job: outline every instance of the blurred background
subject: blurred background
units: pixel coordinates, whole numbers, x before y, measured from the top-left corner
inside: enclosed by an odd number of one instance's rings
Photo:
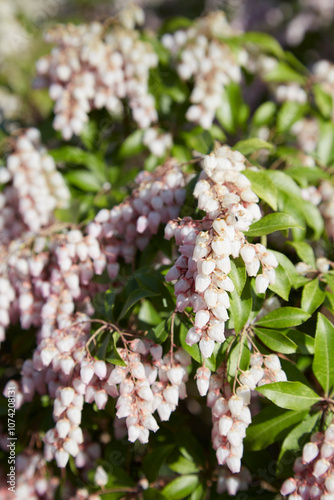
[[[115,14],[128,2],[124,0],[109,1],[91,0],[0,0],[0,125],[1,129],[5,119],[16,120],[27,125],[37,122],[49,113],[52,104],[45,91],[37,91],[32,88],[35,75],[35,61],[43,54],[49,52],[50,48],[43,40],[43,33],[57,22],[65,23],[69,22],[82,23],[94,20],[102,21]],[[318,59],[328,59],[334,61],[334,0],[296,0],[290,1],[268,0],[188,0],[184,3],[177,0],[141,0],[136,3],[145,9],[146,17],[146,28],[157,30],[169,17],[178,16],[194,18],[216,10],[223,10],[232,26],[241,31],[260,31],[267,32],[276,37],[285,49],[291,50],[307,67],[311,67]]]

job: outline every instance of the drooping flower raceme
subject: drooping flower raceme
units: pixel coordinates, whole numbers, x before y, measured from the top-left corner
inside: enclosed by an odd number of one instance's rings
[[[221,107],[224,89],[227,84],[241,81],[241,71],[237,58],[228,45],[221,41],[219,37],[228,37],[236,34],[229,25],[222,11],[212,13],[198,21],[195,25],[187,30],[178,30],[173,35],[165,34],[162,38],[162,43],[177,57],[176,65],[179,76],[186,81],[194,79],[195,84],[190,97],[192,104],[187,111],[186,118],[191,122],[199,123],[203,128],[207,129],[211,127],[217,110]]]
[[[177,298],[177,310],[181,312],[190,305],[196,314],[194,326],[188,331],[186,342],[190,345],[199,342],[201,351],[204,357],[210,357],[216,342],[222,343],[225,339],[224,331],[230,305],[229,292],[234,292],[234,285],[229,275],[231,268],[231,260],[241,256],[245,264],[248,276],[256,276],[256,289],[258,293],[264,293],[270,284],[275,284],[275,268],[278,264],[274,255],[261,244],[249,244],[244,234],[249,228],[252,222],[261,219],[261,214],[257,197],[251,189],[251,183],[242,172],[246,167],[246,160],[241,153],[232,150],[225,145],[203,159],[203,170],[194,189],[194,195],[198,200],[198,208],[207,212],[202,221],[194,221],[190,218],[185,218],[180,222],[172,221],[166,226],[165,237],[169,239],[174,236],[181,255],[166,276],[167,281],[174,281]],[[262,273],[257,273],[262,265]]]
[[[331,500],[334,496],[334,426],[332,422],[325,432],[318,432],[312,435],[310,442],[306,443],[303,448],[302,457],[296,459],[293,467],[295,475],[284,482],[281,488],[281,494],[285,496],[289,495],[289,499],[307,498],[311,498],[315,500]]]
[[[139,173],[136,179],[137,188],[133,192],[125,201],[109,210],[104,208],[97,214],[95,218],[87,227],[88,233],[99,241],[103,254],[102,258],[106,260],[109,277],[115,279],[119,271],[119,262],[121,258],[127,263],[132,263],[138,249],[143,251],[153,235],[157,233],[160,223],[166,223],[171,219],[178,217],[181,207],[185,200],[185,186],[187,177],[182,172],[175,160],[171,159],[151,173],[146,171]]]
[[[13,240],[20,237],[23,232],[30,231],[36,233],[42,228],[47,226],[53,221],[53,213],[56,208],[67,208],[69,202],[70,194],[62,175],[56,168],[55,162],[41,143],[40,132],[34,128],[30,128],[12,140],[13,144],[12,153],[7,157],[6,167],[0,167],[0,183],[5,185],[3,190],[0,194],[0,245],[7,245]]]
[[[56,45],[51,54],[40,59],[37,63],[37,71],[40,76],[38,84],[49,88],[50,97],[55,101],[55,117],[53,125],[56,130],[60,130],[65,139],[70,139],[73,134],[79,135],[88,119],[88,114],[91,110],[105,107],[111,114],[119,114],[123,112],[122,100],[127,98],[133,118],[140,128],[146,128],[157,120],[154,97],[148,91],[149,69],[158,66],[158,57],[149,44],[140,40],[139,32],[130,27],[124,27],[120,24],[115,24],[107,34],[104,26],[97,22],[86,25],[58,25],[46,33],[46,41]],[[118,21],[127,23],[127,17],[121,16]]]
[[[233,473],[239,473],[241,469],[241,459],[243,455],[243,440],[246,434],[246,430],[252,420],[251,413],[249,407],[251,400],[251,392],[257,387],[269,383],[287,380],[285,372],[282,370],[279,358],[275,355],[264,356],[259,353],[253,353],[250,359],[250,369],[242,373],[239,378],[239,385],[234,394],[225,376],[225,367],[221,366],[210,378],[209,386],[207,396],[207,405],[211,409],[213,425],[212,434],[212,441],[213,447],[216,451],[217,462],[221,465],[225,465]]]

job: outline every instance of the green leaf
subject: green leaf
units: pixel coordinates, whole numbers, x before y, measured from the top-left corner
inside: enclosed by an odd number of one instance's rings
[[[105,360],[107,355],[108,347],[110,346],[111,342],[112,333],[111,332],[107,332],[109,333],[104,334],[103,341],[99,346],[98,350],[96,355],[97,359],[101,360]]]
[[[151,302],[145,299],[142,303],[140,310],[138,314],[138,320],[147,324],[148,325],[156,326],[160,324],[161,320],[160,314],[157,311]]]
[[[217,110],[216,115],[218,120],[224,129],[228,132],[234,134],[239,126],[241,126],[247,119],[248,113],[248,109],[245,105],[242,94],[240,85],[235,83],[231,83],[226,86],[222,95],[222,106]]]
[[[330,119],[331,117],[333,107],[333,103],[332,98],[328,93],[324,91],[323,87],[319,84],[314,84],[312,88],[315,100],[315,102],[318,108],[325,119]]]
[[[269,289],[281,297],[286,301],[288,301],[291,288],[291,284],[288,276],[284,269],[280,264],[275,270],[275,284],[269,286]]]
[[[136,130],[128,136],[122,143],[119,150],[119,157],[123,159],[123,158],[127,158],[135,155],[139,153],[145,149],[143,142],[144,130]]]
[[[334,384],[334,326],[325,316],[320,313],[318,313],[315,341],[315,353],[312,368],[313,368],[313,372],[325,392],[326,397],[329,393]]]
[[[310,354],[314,354],[314,338],[306,334],[305,333],[295,329],[289,329],[286,334],[286,336],[296,343],[299,349],[302,353],[307,355]]]
[[[332,270],[324,275],[324,278],[326,282],[329,286],[333,294],[334,294],[334,274]]]
[[[189,500],[205,500],[206,496],[205,486],[203,484],[199,484],[199,486],[195,489],[191,495]]]
[[[293,382],[287,381],[289,382],[280,382],[267,384],[255,389],[280,407],[297,411],[305,410],[311,408],[316,403],[320,401],[321,399],[313,390],[300,382],[295,381]]]
[[[272,120],[276,114],[277,108],[274,102],[270,101],[267,101],[259,106],[256,110],[253,116],[253,122],[255,126],[261,127],[261,126],[269,124]]]
[[[286,194],[291,197],[295,197],[301,201],[302,201],[300,189],[297,183],[288,175],[285,172],[276,170],[266,170],[267,174],[271,179],[275,185],[278,190]]]
[[[311,246],[305,242],[286,242],[290,245],[295,249],[298,256],[301,260],[302,261],[312,266],[313,269],[317,268],[316,267],[315,259],[313,250]]]
[[[296,166],[294,167],[288,168],[285,172],[292,177],[303,187],[307,187],[308,183],[317,183],[321,179],[329,179],[330,177],[326,172],[315,166],[310,167],[300,166],[300,167]]]
[[[277,124],[277,128],[279,133],[288,131],[293,124],[300,119],[306,114],[308,107],[307,105],[291,101],[286,101],[281,107],[278,113]]]
[[[168,465],[170,469],[171,469],[179,474],[190,474],[198,472],[199,470],[198,466],[192,461],[188,459],[181,455],[180,454],[177,458],[171,461],[168,461]]]
[[[301,308],[312,315],[324,301],[326,296],[325,292],[320,288],[320,284],[318,279],[316,278],[304,286],[303,289],[301,301]]]
[[[254,328],[254,331],[260,340],[270,349],[274,351],[286,354],[290,354],[296,352],[298,346],[289,338],[282,333],[276,330],[259,328]]]
[[[239,369],[244,371],[248,369],[250,358],[250,352],[247,345],[246,338],[244,337],[242,343],[240,340],[237,344],[232,350],[228,358],[227,365],[227,370],[228,374],[232,379],[236,375],[238,367],[239,362]]]
[[[229,274],[229,276],[233,282],[233,283],[238,294],[239,295],[241,295],[245,285],[246,281],[246,270],[244,262],[242,258],[238,257],[237,259],[232,259],[230,260],[231,264],[231,271]]]
[[[312,415],[307,414],[304,420],[291,430],[284,440],[282,444],[280,453],[279,458],[280,463],[284,454],[288,451],[295,451],[300,450],[302,446],[301,439],[305,434],[311,433],[315,426],[321,414],[319,412]]]
[[[265,216],[258,221],[252,224],[247,232],[245,232],[246,236],[252,237],[257,236],[267,235],[279,230],[283,230],[296,227],[300,227],[296,222],[290,215],[283,213],[272,213]]]
[[[240,152],[244,155],[248,155],[258,150],[265,149],[272,151],[275,149],[273,144],[267,142],[261,139],[257,138],[252,138],[244,140],[238,142],[231,148]]]
[[[139,301],[144,298],[157,296],[159,294],[150,290],[146,289],[135,289],[130,293],[126,299],[118,319],[120,320],[120,319],[124,318],[128,311]]]
[[[168,500],[182,500],[193,492],[197,487],[199,483],[199,478],[195,475],[183,475],[173,480],[169,483],[163,488],[162,493]]]
[[[273,210],[277,211],[277,199],[278,193],[275,184],[271,180],[266,171],[258,171],[246,170],[242,173],[251,181],[252,189],[257,195],[260,198],[266,202]]]
[[[329,165],[334,159],[334,123],[330,122],[320,123],[320,135],[318,143],[317,151],[317,155],[320,161],[324,165]]]
[[[175,444],[164,444],[166,445],[156,447],[149,453],[145,457],[143,461],[143,469],[147,478],[150,483],[154,482],[158,476],[160,469],[175,448]]]
[[[120,366],[126,366],[126,364],[119,354],[117,348],[117,342],[120,336],[118,332],[114,332],[113,335],[113,349],[111,353],[111,354],[106,357],[106,361],[109,363]]]
[[[186,162],[191,160],[192,158],[191,152],[190,152],[188,148],[182,145],[177,144],[173,144],[171,152],[172,157],[173,157],[177,159],[182,162]]]
[[[85,170],[72,170],[74,171],[66,172],[65,176],[68,182],[72,185],[84,191],[89,192],[96,192],[100,190],[102,186],[102,182],[97,178],[97,176],[92,173]]]
[[[295,267],[288,257],[280,252],[279,252],[272,250],[270,251],[274,254],[278,261],[281,266],[285,269],[287,276],[290,281],[292,287],[297,288],[301,286],[305,283],[308,282],[308,279],[302,276],[297,272]]]
[[[107,180],[106,177],[106,167],[104,159],[100,154],[88,152],[80,148],[71,146],[64,146],[54,150],[49,150],[48,152],[54,159],[57,162],[76,165],[83,165],[89,169],[99,180],[103,182]]]
[[[305,77],[293,69],[287,64],[281,61],[275,66],[275,68],[264,75],[264,80],[267,82],[296,82],[300,84],[304,84],[306,80]]]
[[[178,17],[173,17],[165,21],[162,26],[161,31],[162,34],[167,33],[172,33],[177,30],[180,30],[187,29],[192,26],[194,22],[193,20],[188,18],[189,17],[176,16]]]
[[[240,332],[246,323],[250,315],[252,308],[252,299],[250,291],[249,281],[245,286],[240,297],[236,290],[230,293],[230,309],[233,320],[236,333]]]
[[[318,207],[317,207],[310,202],[305,200],[303,200],[301,207],[304,212],[307,225],[313,230],[313,238],[317,240],[320,238],[324,230],[324,221],[323,217],[320,212]]]
[[[302,372],[297,366],[297,365],[289,360],[281,358],[280,361],[282,369],[286,374],[288,380],[291,381],[295,381],[300,382],[305,385],[307,386],[309,385],[309,381],[307,380],[305,376]]]
[[[192,149],[199,152],[204,154],[208,154],[213,143],[213,139],[208,131],[204,130],[200,127],[196,127],[190,132],[183,132],[181,135],[185,140],[187,146]]]
[[[306,411],[287,411],[272,405],[261,410],[253,419],[252,424],[248,427],[245,440],[244,442],[247,447],[247,449],[256,451],[265,449],[271,444],[283,438],[291,427],[302,420],[308,412]]]
[[[167,338],[169,334],[166,328],[166,321],[162,321],[156,326],[148,331],[147,337],[153,340],[155,343],[160,344],[164,342]]]
[[[166,498],[165,496],[161,494],[161,492],[156,489],[152,488],[147,488],[149,489],[143,490],[142,494],[143,496],[143,500],[166,500]],[[122,497],[124,498],[124,493],[122,493]],[[107,500],[106,497],[106,495],[104,495],[104,498]]]
[[[270,312],[265,316],[255,323],[259,326],[264,326],[270,328],[287,328],[299,325],[304,322],[310,318],[310,314],[298,308],[292,307],[281,307],[283,308],[276,309]]]
[[[284,58],[284,52],[281,46],[277,40],[270,35],[266,33],[260,32],[246,32],[238,37],[241,41],[251,43],[258,47],[261,52],[264,51],[268,53],[272,54],[279,58]]]

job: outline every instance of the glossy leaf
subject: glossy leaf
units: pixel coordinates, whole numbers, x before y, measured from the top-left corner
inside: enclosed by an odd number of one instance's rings
[[[173,480],[169,483],[163,488],[162,493],[168,500],[182,500],[193,492],[197,487],[199,483],[199,479],[197,475],[183,475]]]
[[[287,328],[299,325],[306,321],[310,318],[310,314],[298,308],[292,307],[281,307],[283,308],[276,309],[270,312],[265,316],[255,323],[259,326],[264,326],[268,328]]]
[[[241,343],[240,340],[232,350],[228,358],[227,365],[227,370],[229,377],[233,377],[236,375],[238,368],[244,371],[248,369],[250,358],[250,353],[246,341],[245,337]]]
[[[276,404],[278,406],[282,408],[298,411],[309,409],[316,403],[320,401],[321,399],[313,390],[300,382],[295,381],[293,382],[287,381],[289,382],[277,382],[264,385],[256,389],[259,392]]]
[[[145,456],[143,463],[143,469],[147,478],[150,482],[154,482],[159,474],[159,471],[162,466],[175,448],[175,444],[164,444],[166,445],[156,446],[154,450],[153,450]]]
[[[301,450],[301,440],[305,434],[311,433],[315,426],[321,414],[320,413],[316,413],[312,415],[306,415],[303,421],[293,428],[285,438],[282,444],[280,453],[279,458],[279,462],[287,451]]]
[[[251,139],[246,139],[238,142],[234,145],[233,149],[238,151],[242,153],[244,155],[248,155],[254,152],[259,150],[264,149],[272,151],[275,149],[273,144],[258,138],[249,138]]]
[[[230,310],[233,321],[236,333],[240,332],[246,323],[250,315],[252,308],[252,300],[249,283],[246,284],[240,297],[236,290],[230,293]]]
[[[312,368],[313,368],[313,372],[320,384],[324,390],[327,396],[334,384],[334,326],[323,314],[318,313],[315,341],[315,353]]]
[[[275,281],[274,285],[269,285],[269,289],[281,297],[286,301],[288,301],[291,288],[291,284],[288,276],[284,269],[280,264],[275,270]]]
[[[267,101],[259,106],[254,113],[253,117],[253,121],[254,125],[259,126],[259,127],[265,125],[266,125],[271,122],[275,115],[277,110],[275,103],[271,101]]]
[[[291,427],[302,420],[307,413],[307,410],[301,411],[292,411],[282,409],[272,405],[261,410],[253,419],[252,424],[248,427],[245,440],[244,442],[248,450],[262,450],[266,448],[271,444],[283,438]]]
[[[314,354],[314,338],[307,334],[298,330],[294,329],[290,329],[286,332],[286,336],[292,340],[293,342],[297,344],[299,351],[300,351],[304,354]]]
[[[290,354],[296,352],[298,345],[289,338],[282,333],[276,330],[270,329],[258,328],[254,328],[254,331],[260,340],[270,349],[274,351],[286,354]]]
[[[312,266],[313,270],[316,267],[314,253],[312,248],[310,245],[303,241],[304,242],[288,242],[288,244],[292,246],[295,249],[298,256],[301,260],[302,261]]]
[[[264,75],[264,80],[267,82],[295,82],[301,84],[305,83],[305,77],[296,71],[284,62],[280,61],[275,67],[275,68]]]
[[[317,155],[320,162],[324,165],[329,165],[334,158],[334,124],[331,122],[321,123],[319,142],[318,140]]]
[[[273,213],[265,216],[258,221],[252,224],[249,229],[245,234],[249,237],[260,236],[270,234],[276,231],[290,229],[288,228],[300,227],[294,219],[290,215],[283,213]]]
[[[146,289],[135,289],[127,297],[120,314],[118,319],[120,320],[120,319],[124,318],[128,311],[138,302],[143,298],[152,297],[159,295],[159,294],[150,290]]]
[[[145,147],[143,143],[143,139],[144,131],[140,130],[135,130],[132,134],[128,135],[126,139],[123,141],[119,150],[119,158],[127,158],[135,155],[139,153],[145,149]]]
[[[303,288],[301,303],[301,308],[311,314],[317,310],[321,305],[324,301],[326,296],[325,292],[320,288],[320,284],[317,278],[307,283]]]
[[[236,258],[238,259],[232,259],[230,260],[231,264],[231,271],[229,274],[229,276],[233,282],[233,283],[238,294],[239,295],[241,295],[245,285],[246,281],[246,270],[244,262],[241,257]]]
[[[275,184],[271,181],[270,177],[266,173],[266,171],[258,171],[246,170],[242,173],[251,181],[252,186],[252,190],[256,193],[258,197],[266,202],[273,210],[277,211],[277,199],[278,195],[277,190]]]

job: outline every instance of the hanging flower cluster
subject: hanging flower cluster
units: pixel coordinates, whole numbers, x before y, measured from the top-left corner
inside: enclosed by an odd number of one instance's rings
[[[231,270],[230,258],[236,259],[240,255],[245,263],[247,274],[256,277],[256,289],[258,293],[264,293],[270,284],[275,284],[275,269],[278,264],[273,254],[260,244],[249,244],[244,234],[253,221],[262,218],[258,203],[258,198],[251,189],[251,183],[242,172],[246,167],[246,159],[242,154],[224,145],[203,159],[203,170],[194,189],[194,195],[198,200],[198,208],[207,212],[202,221],[193,221],[187,217],[180,222],[172,221],[166,226],[165,237],[169,239],[174,236],[181,255],[166,276],[167,281],[175,281],[175,293],[177,297],[177,310],[181,312],[190,305],[196,314],[194,327],[189,330],[186,341],[190,346],[199,342],[201,351],[204,357],[210,357],[216,342],[222,343],[225,339],[224,331],[230,305],[228,292],[234,292],[234,284],[228,275]],[[263,271],[258,274],[261,265]]]
[[[312,435],[310,442],[304,445],[302,456],[296,460],[293,467],[295,475],[284,482],[281,489],[281,494],[285,496],[289,495],[289,499],[294,500],[300,498],[311,498],[315,500],[331,500],[334,496],[334,464],[333,460],[334,454],[334,426],[332,422],[325,432],[318,432]]]
[[[58,477],[52,475],[51,470],[48,471],[47,465],[41,453],[36,452],[31,449],[17,455],[15,466],[15,482],[14,492],[8,490],[8,486],[6,473],[2,472],[0,480],[0,496],[2,500],[11,500],[14,496],[18,500],[30,499],[33,500],[53,500],[60,481]]]
[[[133,262],[137,249],[144,250],[153,235],[157,233],[160,223],[166,223],[171,219],[178,217],[180,209],[185,200],[186,193],[184,188],[186,183],[186,177],[180,169],[175,160],[168,160],[163,166],[159,167],[153,172],[142,171],[136,178],[137,189],[133,191],[132,195],[119,205],[110,210],[102,209],[87,227],[88,234],[98,239],[103,250],[103,255],[106,259],[109,277],[113,279],[117,276],[119,269],[119,259],[121,258],[127,263]]]
[[[246,467],[242,466],[240,472],[235,474],[231,473],[228,469],[223,468],[219,468],[218,472],[217,485],[217,493],[220,494],[227,492],[229,496],[234,496],[240,491],[247,491],[251,482],[251,475],[249,471]]]
[[[30,231],[36,233],[51,223],[53,219],[53,213],[56,208],[67,208],[69,201],[70,193],[61,174],[57,170],[53,159],[41,143],[40,132],[34,128],[30,128],[12,140],[13,145],[12,152],[8,157],[6,167],[0,167],[0,183],[5,185],[0,195],[0,245],[7,245],[13,240],[20,237],[23,232]]]
[[[119,114],[123,112],[123,99],[127,99],[135,122],[142,128],[146,128],[157,119],[154,98],[148,91],[149,69],[158,66],[158,57],[149,44],[140,40],[139,32],[133,29],[133,23],[144,21],[144,12],[137,8],[130,16],[123,13],[109,33],[103,25],[95,22],[87,25],[59,25],[51,29],[46,35],[45,40],[56,45],[51,55],[44,57],[37,62],[37,71],[40,76],[39,84],[48,87],[50,96],[55,102],[55,117],[53,125],[56,130],[60,130],[65,139],[70,139],[73,134],[79,135],[88,119],[88,114],[91,110],[105,107],[111,114]],[[127,26],[122,26],[122,21]]]
[[[237,58],[228,45],[219,40],[219,36],[229,37],[236,34],[228,23],[223,12],[217,11],[201,19],[192,27],[185,31],[179,30],[173,34],[165,34],[162,38],[162,43],[175,56],[177,71],[182,80],[189,80],[194,79],[194,86],[190,98],[192,104],[187,111],[186,118],[192,122],[199,123],[203,128],[207,129],[211,127],[217,110],[222,106],[224,88],[229,82],[241,82],[241,71]]]
[[[251,393],[255,388],[268,383],[288,380],[282,368],[279,359],[276,355],[263,356],[259,353],[253,353],[250,359],[250,369],[242,373],[239,378],[239,386],[234,393],[225,377],[225,367],[221,366],[210,378],[205,392],[200,391],[201,395],[207,394],[207,406],[211,408],[213,425],[212,438],[213,447],[216,451],[217,460],[220,465],[226,465],[233,474],[240,472],[243,453],[243,440],[246,435],[246,430],[252,420],[249,406],[251,402]],[[198,373],[197,377],[203,377],[202,373]],[[199,385],[199,379],[196,384]]]
[[[79,321],[62,330],[55,330],[51,337],[41,341],[34,354],[33,360],[25,360],[22,370],[21,388],[15,381],[9,382],[5,388],[16,384],[16,404],[18,408],[25,401],[31,401],[35,391],[41,395],[47,393],[54,399],[53,416],[56,422],[55,428],[48,431],[44,437],[45,449],[45,458],[49,461],[55,458],[58,466],[62,468],[66,466],[70,455],[78,459],[77,466],[82,468],[85,464],[80,448],[84,441],[84,435],[81,426],[82,412],[84,403],[95,403],[98,409],[104,409],[110,397],[117,398],[116,415],[119,419],[125,419],[129,441],[147,443],[150,430],[156,432],[159,427],[153,415],[156,409],[161,420],[168,420],[172,412],[176,409],[179,400],[186,397],[185,383],[188,378],[186,367],[190,364],[190,356],[181,349],[172,354],[163,355],[161,346],[155,344],[148,339],[136,339],[118,351],[126,366],[115,366],[102,360],[93,360],[87,352],[90,325],[87,320],[83,323]]]

